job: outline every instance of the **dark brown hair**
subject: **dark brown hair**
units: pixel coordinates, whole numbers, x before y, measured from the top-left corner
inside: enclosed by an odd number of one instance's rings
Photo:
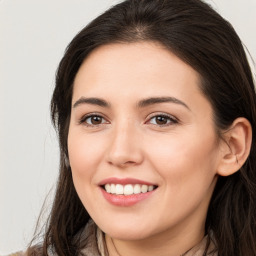
[[[40,255],[47,255],[48,248],[53,248],[59,256],[77,256],[84,245],[73,238],[86,224],[90,217],[77,195],[72,179],[70,167],[67,163],[68,156],[67,149],[67,138],[70,118],[73,81],[82,63],[89,53],[99,46],[111,43],[128,43],[149,40],[159,42],[184,61],[193,67],[201,76],[201,90],[211,103],[214,111],[216,130],[220,133],[228,128],[237,117],[245,117],[250,121],[253,131],[253,136],[250,154],[246,162],[238,172],[228,177],[219,177],[210,204],[205,229],[206,233],[213,232],[219,256],[256,256],[256,110],[256,100],[254,82],[242,44],[233,27],[208,5],[199,0],[127,0],[113,7],[94,20],[76,35],[68,47],[58,69],[56,77],[56,85],[51,102],[52,120],[58,132],[60,145],[60,173],[54,202],[49,220]],[[37,255],[36,250],[31,249],[31,255]]]

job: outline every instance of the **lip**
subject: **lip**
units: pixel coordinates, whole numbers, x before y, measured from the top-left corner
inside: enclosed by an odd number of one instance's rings
[[[113,205],[118,206],[127,207],[132,206],[146,199],[151,196],[155,191],[156,189],[152,191],[144,193],[128,195],[119,195],[107,193],[102,187],[99,187],[103,195],[103,196],[107,201]],[[116,183],[119,184],[121,183]]]
[[[150,182],[137,179],[131,178],[123,178],[111,177],[106,179],[105,179],[101,181],[98,185],[101,186],[108,184],[120,184],[122,185],[133,184],[131,185],[135,184],[139,184],[143,185],[144,184],[150,186],[150,185],[157,186],[157,184],[150,183]]]
[[[129,195],[119,195],[107,193],[103,187],[104,185],[109,184],[118,184],[125,185],[130,184],[132,185],[137,184],[158,187],[157,185],[147,181],[131,178],[123,178],[111,177],[101,181],[98,185],[102,193],[104,198],[111,204],[117,206],[121,206],[126,207],[134,205],[146,199],[152,195],[155,191],[157,188],[152,191],[151,191],[144,193],[135,194]]]

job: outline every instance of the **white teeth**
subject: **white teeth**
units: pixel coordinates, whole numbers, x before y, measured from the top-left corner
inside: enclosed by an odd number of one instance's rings
[[[109,193],[111,193],[111,185],[110,184],[106,184],[105,186],[105,190]]]
[[[146,185],[142,185],[141,190],[142,193],[146,193],[148,190],[148,186]]]
[[[115,194],[116,190],[116,188],[115,184],[111,184],[111,194]]]
[[[154,187],[155,186],[151,185],[148,187],[148,191],[153,191]]]
[[[149,192],[155,189],[153,185],[147,186],[149,185],[145,185],[135,184],[136,185],[129,184],[125,185],[117,184],[106,184],[105,187],[106,192],[108,193],[120,195],[129,195],[143,193]]]
[[[119,195],[122,195],[124,191],[124,189],[123,185],[117,184],[116,185],[115,193]]]
[[[125,185],[124,188],[124,195],[129,195],[133,194],[133,186],[129,184],[127,185]]]
[[[134,189],[134,192],[132,193],[137,194],[141,193],[141,186],[138,184],[136,184],[133,189]]]

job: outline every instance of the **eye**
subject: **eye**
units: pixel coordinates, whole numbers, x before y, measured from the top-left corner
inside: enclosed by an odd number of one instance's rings
[[[155,115],[148,120],[150,121],[146,122],[154,125],[162,126],[166,126],[178,123],[177,119],[174,118],[174,117],[164,114],[158,114],[160,115]]]
[[[84,124],[88,126],[96,126],[107,123],[106,118],[105,120],[102,116],[98,115],[86,115],[88,116],[84,116],[80,121],[80,124]]]

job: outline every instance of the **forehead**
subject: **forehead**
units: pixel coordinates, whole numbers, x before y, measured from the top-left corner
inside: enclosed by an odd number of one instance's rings
[[[81,86],[85,89],[96,89],[99,87],[109,89],[113,83],[118,83],[124,90],[126,87],[133,87],[136,83],[136,88],[140,85],[149,91],[152,85],[157,86],[159,90],[162,84],[168,84],[174,88],[176,84],[176,89],[181,89],[181,84],[187,84],[187,88],[191,84],[199,85],[200,81],[200,76],[193,68],[185,63],[161,44],[153,42],[137,42],[139,43],[116,44],[104,45],[97,48],[85,59],[78,72],[75,78],[74,84],[75,88]]]

